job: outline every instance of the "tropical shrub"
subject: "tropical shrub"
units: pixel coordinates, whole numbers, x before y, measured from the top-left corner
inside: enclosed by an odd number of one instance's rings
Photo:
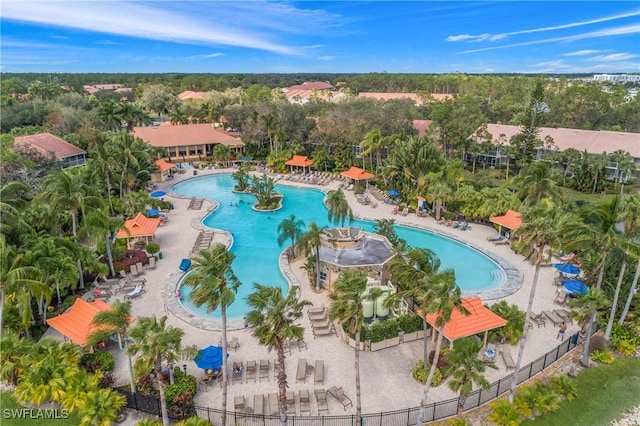
[[[178,416],[176,417],[183,417],[188,413],[190,413],[193,406],[193,397],[197,391],[197,381],[195,377],[184,373],[179,369],[174,369],[174,383],[167,386],[165,390],[165,396],[168,403],[168,408]]]
[[[589,352],[592,352],[598,350],[606,350],[608,347],[608,343],[604,336],[600,334],[596,334],[591,337],[589,348]]]
[[[431,365],[428,365],[426,369],[424,368],[424,364],[423,360],[419,360],[412,368],[412,377],[422,384],[426,383]],[[443,377],[441,372],[439,368],[436,368],[432,381],[432,387],[436,387],[440,385],[443,381]]]
[[[565,396],[568,401],[573,400],[577,394],[577,386],[574,380],[567,376],[564,375],[560,376],[555,376],[551,378],[551,387],[557,394]]]
[[[634,346],[640,346],[640,335],[635,328],[615,323],[612,329],[611,338],[611,344],[617,348],[620,341],[624,340],[630,343]]]
[[[607,365],[612,363],[615,359],[615,357],[610,351],[606,350],[595,350],[590,353],[590,358],[595,362]]]
[[[463,419],[453,419],[455,420],[450,420],[448,424],[451,426],[473,426],[467,420]]]
[[[419,315],[415,314],[408,314],[398,317],[397,320],[398,324],[398,328],[405,333],[411,333],[417,331],[423,330],[423,323],[422,319]]]
[[[137,425],[135,426],[162,426],[162,422],[158,420],[152,419],[144,419],[135,424]]]
[[[154,378],[149,374],[144,374],[136,378],[136,387],[137,391],[143,394],[152,395],[156,395],[157,391],[154,386]]]
[[[508,321],[506,325],[489,331],[488,338],[491,341],[497,341],[501,342],[505,341],[509,341],[510,344],[515,345],[521,337],[525,322],[526,314],[525,312],[519,309],[517,305],[510,305],[505,301],[501,301],[490,306],[485,305],[493,312]]]
[[[126,250],[124,258],[118,260],[114,262],[114,267],[116,271],[124,270],[125,272],[129,272],[130,266],[139,262],[144,264],[148,263],[148,256],[146,252],[142,250]]]
[[[490,421],[495,423],[500,426],[518,426],[521,422],[519,413],[516,407],[510,403],[507,399],[501,399],[490,404],[492,410],[490,415],[486,418]]]
[[[160,246],[158,243],[152,242],[146,245],[145,249],[147,253],[153,256],[159,252],[160,250]]]
[[[82,355],[80,359],[79,365],[81,366],[90,373],[94,373],[99,371],[104,373],[113,371],[115,365],[115,361],[113,356],[110,352],[102,351],[98,351],[94,353],[87,353]]]
[[[615,347],[616,347],[616,350],[627,356],[629,356],[633,355],[636,351],[636,346],[630,342],[626,340],[620,340]]]

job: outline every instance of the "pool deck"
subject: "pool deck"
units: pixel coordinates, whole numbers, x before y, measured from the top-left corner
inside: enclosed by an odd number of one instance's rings
[[[217,345],[221,338],[221,332],[211,330],[211,324],[188,313],[176,315],[175,285],[183,274],[178,268],[182,258],[187,258],[202,226],[201,221],[214,205],[207,201],[200,210],[188,209],[191,198],[174,197],[169,190],[175,183],[194,177],[189,169],[186,174],[175,175],[175,179],[158,186],[169,193],[165,198],[174,204],[168,223],[156,230],[156,242],[160,243],[163,259],[156,263],[155,269],[146,271],[146,293],[132,301],[132,312],[135,317],[168,315],[168,324],[184,329],[183,344],[201,347]],[[410,373],[412,365],[422,357],[422,341],[418,340],[375,352],[361,352],[360,363],[362,413],[372,413],[419,406],[423,386],[412,379]],[[340,331],[335,334],[314,339],[307,314],[300,323],[305,327],[306,349],[292,351],[286,358],[286,371],[290,390],[310,389],[311,398],[311,415],[318,414],[313,388],[341,386],[355,404],[355,380],[353,351],[344,341]],[[355,214],[362,219],[394,218],[398,224],[414,226],[454,237],[484,251],[493,253],[513,266],[523,279],[521,289],[492,301],[504,300],[525,310],[531,289],[534,267],[521,256],[512,252],[508,245],[495,245],[486,239],[496,233],[491,226],[472,224],[470,230],[462,231],[439,225],[430,217],[417,217],[414,213],[404,216],[392,214],[393,206],[381,203],[375,208],[357,203],[354,192],[344,191]],[[245,396],[245,405],[253,406],[253,394],[267,394],[279,391],[274,376],[273,363],[277,354],[270,353],[253,338],[250,331],[242,328],[228,331],[228,339],[239,337],[239,349],[230,351],[229,366],[235,361],[270,360],[269,380],[260,380],[257,373],[257,381],[229,384],[227,409],[233,409],[233,396]],[[524,365],[538,358],[560,342],[556,340],[557,330],[548,320],[545,328],[530,328],[522,363]],[[556,289],[552,281],[556,273],[553,267],[541,268],[538,287],[533,305],[533,312],[554,309],[553,301]],[[302,298],[309,300],[316,306],[329,306],[327,294],[311,291],[301,260],[296,260],[290,266],[290,271],[301,284]],[[305,382],[295,380],[298,360],[304,358],[310,366],[317,360],[324,360],[324,385],[314,385],[313,373],[307,374]],[[221,388],[217,385],[198,392],[196,399],[197,405],[221,408]],[[117,352],[116,375],[120,382],[126,382],[128,377],[124,353]],[[456,396],[445,384],[431,390],[430,400],[438,401]],[[488,370],[486,377],[491,383],[508,373],[502,360],[497,356],[498,370]],[[323,187],[280,180],[280,184],[319,188],[326,191],[337,188],[337,180]],[[328,397],[329,415],[345,414],[341,404]],[[189,373],[201,378],[203,372],[191,361],[185,361]],[[214,232],[214,241],[229,245],[229,233]],[[198,170],[198,177],[220,172],[231,173],[232,169],[215,170]],[[567,336],[578,331],[578,325],[569,325]],[[516,359],[517,347],[505,345]],[[61,338],[58,333],[50,329],[46,336]],[[345,413],[355,413],[355,407],[348,407]],[[238,328],[240,324],[232,324],[230,328]]]

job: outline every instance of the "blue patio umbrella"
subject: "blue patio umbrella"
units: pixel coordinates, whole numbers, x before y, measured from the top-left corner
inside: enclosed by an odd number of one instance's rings
[[[576,275],[580,274],[581,270],[576,266],[572,264],[556,263],[554,266],[556,269],[563,273],[571,275]]]
[[[587,293],[587,289],[585,285],[582,281],[576,280],[567,280],[565,281],[564,281],[563,285],[568,293],[576,293],[585,294]]]
[[[400,194],[401,193],[397,190],[395,189],[391,189],[387,191],[387,194],[391,196],[399,196]]]
[[[151,193],[150,192],[150,196],[156,198],[160,198],[166,195],[166,192],[161,190],[158,190]]]
[[[200,350],[194,359],[194,361],[198,367],[207,370],[217,370],[222,366],[223,362],[223,352],[222,347],[216,346],[210,346]],[[229,354],[227,354],[228,359]]]
[[[147,212],[147,217],[158,217],[160,213],[160,211],[156,209],[148,209]]]
[[[187,272],[191,266],[191,260],[185,258],[184,260],[183,258],[180,264],[179,269],[184,272]]]

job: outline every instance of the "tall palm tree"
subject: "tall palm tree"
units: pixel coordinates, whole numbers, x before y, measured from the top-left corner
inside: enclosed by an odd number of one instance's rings
[[[297,239],[299,239],[302,234],[302,230],[304,227],[304,221],[296,219],[295,215],[292,214],[289,218],[283,220],[278,226],[278,232],[279,232],[277,241],[280,247],[287,240],[291,240],[291,257],[295,259],[295,244]]]
[[[571,304],[579,308],[576,314],[577,317],[589,318],[586,333],[587,339],[586,339],[581,361],[582,365],[586,367],[589,365],[589,361],[590,339],[588,339],[592,332],[592,327],[596,320],[599,311],[608,307],[610,303],[602,290],[598,288],[588,287],[586,294],[579,295],[576,301]]]
[[[101,311],[97,313],[92,322],[96,326],[94,330],[88,338],[88,345],[92,346],[106,340],[115,333],[118,337],[118,343],[121,350],[123,347],[123,341],[127,335],[131,323],[134,319],[131,315],[131,302],[118,300],[111,305],[111,309]],[[130,378],[130,386],[132,394],[136,392],[131,357],[127,352],[128,363]]]
[[[297,296],[299,288],[294,286],[290,288],[287,296],[283,297],[281,287],[270,287],[255,282],[253,292],[247,298],[247,304],[252,309],[247,315],[247,322],[253,329],[253,336],[257,338],[260,345],[266,346],[269,352],[275,350],[277,354],[279,369],[278,379],[281,420],[283,425],[287,425],[286,399],[287,379],[285,365],[284,347],[288,341],[302,339],[304,335],[304,328],[297,324],[303,314],[302,309],[312,303],[306,300],[299,300]]]
[[[346,221],[348,220],[349,224],[354,220],[354,215],[350,206],[345,197],[344,193],[341,188],[336,189],[328,192],[325,202],[328,209],[328,220],[343,227]]]
[[[552,174],[553,171],[546,162],[537,162],[528,166],[524,169],[513,180],[514,185],[519,188],[517,193],[519,197],[523,199],[523,205],[538,205],[543,197],[551,197],[553,201],[557,202],[562,200],[562,190],[555,181]]]
[[[482,342],[473,338],[464,338],[455,341],[453,345],[453,349],[447,353],[448,366],[443,371],[444,375],[451,378],[448,384],[451,390],[455,392],[459,392],[458,414],[461,414],[466,397],[471,393],[474,383],[485,389],[490,388],[490,382],[482,375],[487,368],[498,369],[494,361],[486,361],[478,358],[478,354],[482,348]]]
[[[217,244],[207,250],[200,250],[194,258],[192,271],[185,277],[184,284],[193,288],[191,295],[192,300],[197,307],[205,305],[209,314],[220,307],[222,327],[223,371],[227,372],[227,320],[226,313],[227,309],[234,301],[238,288],[241,284],[232,269],[232,263],[235,257],[223,244]],[[222,404],[223,410],[222,425],[226,425],[227,379],[226,374],[222,376],[223,389]]]
[[[438,314],[435,324],[438,335],[434,356],[425,385],[417,418],[417,425],[421,426],[424,422],[429,393],[437,365],[441,350],[443,338],[443,331],[445,324],[449,322],[452,314],[454,310],[458,310],[468,316],[468,311],[462,306],[461,292],[460,288],[456,285],[455,274],[453,270],[448,269],[426,279],[429,283],[431,296],[426,306],[420,306],[423,310],[422,314],[434,313]]]
[[[26,204],[26,202],[21,195],[26,194],[30,191],[29,186],[20,181],[11,181],[2,186],[0,190],[0,232],[5,235],[17,228],[20,222],[20,212]]]
[[[94,241],[104,243],[107,256],[108,265],[112,276],[116,275],[112,253],[112,245],[116,232],[122,228],[124,224],[124,220],[117,217],[112,217],[100,210],[94,210],[88,214],[87,214],[81,234],[88,234]]]
[[[33,350],[34,342],[30,339],[24,338],[20,338],[18,334],[10,330],[3,330],[0,336],[0,379],[4,382],[9,383],[14,386],[17,385],[19,378],[24,371],[30,367],[22,362],[29,353]]]
[[[629,233],[636,236],[636,238],[640,238],[636,235],[640,232],[640,194],[636,194],[632,196],[627,196],[622,199],[622,218],[624,221],[625,227],[624,231]],[[637,284],[640,277],[640,256],[636,252],[637,263],[635,272],[631,287],[630,288],[625,305],[618,321],[621,326],[624,323],[630,307],[632,299],[636,292]]]
[[[439,221],[441,217],[441,212],[446,202],[450,200],[454,192],[451,188],[446,182],[442,181],[437,181],[429,185],[427,189],[426,197],[434,204],[435,208],[435,212],[436,216],[435,219]]]
[[[338,320],[342,326],[346,328],[349,333],[353,333],[355,341],[354,360],[356,395],[356,421],[360,424],[361,407],[360,370],[359,364],[360,360],[360,334],[364,321],[362,302],[363,297],[367,287],[367,276],[364,271],[356,269],[348,269],[343,271],[338,279],[334,284],[334,291],[329,295],[332,302],[329,312],[329,318],[332,320]]]
[[[173,363],[179,359],[186,359],[193,358],[197,352],[197,347],[186,347],[182,345],[183,330],[175,327],[165,325],[168,317],[164,316],[159,320],[154,316],[139,318],[136,326],[130,330],[129,335],[131,342],[127,349],[128,353],[136,357],[135,366],[136,371],[145,373],[152,370],[157,378],[163,425],[169,426],[169,420],[162,373],[163,363],[167,363],[170,369]]]
[[[115,211],[112,199],[112,179],[114,172],[117,168],[117,161],[112,149],[113,144],[109,143],[102,144],[99,144],[91,151],[88,165],[93,179],[104,181],[104,186],[103,190],[106,192],[111,215],[115,214]]]
[[[309,223],[306,231],[301,236],[298,243],[300,249],[305,256],[309,256],[313,254],[315,258],[315,263],[316,281],[315,285],[316,291],[320,291],[320,248],[322,244],[322,232],[325,227],[320,227],[313,221]]]
[[[111,141],[114,145],[114,151],[118,161],[120,174],[119,185],[119,196],[122,200],[125,194],[125,183],[127,175],[130,171],[139,169],[141,164],[151,164],[151,153],[149,145],[129,133],[121,132],[111,136]]]

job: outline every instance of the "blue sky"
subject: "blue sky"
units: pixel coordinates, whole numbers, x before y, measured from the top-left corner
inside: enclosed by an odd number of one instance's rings
[[[232,2],[208,1],[59,1],[3,0],[0,9],[1,39],[1,72],[127,72],[280,73],[307,72],[350,73],[388,72],[393,73],[500,73],[607,73],[640,72],[640,4],[635,1],[502,2],[432,1],[355,1],[333,2],[237,1]]]

